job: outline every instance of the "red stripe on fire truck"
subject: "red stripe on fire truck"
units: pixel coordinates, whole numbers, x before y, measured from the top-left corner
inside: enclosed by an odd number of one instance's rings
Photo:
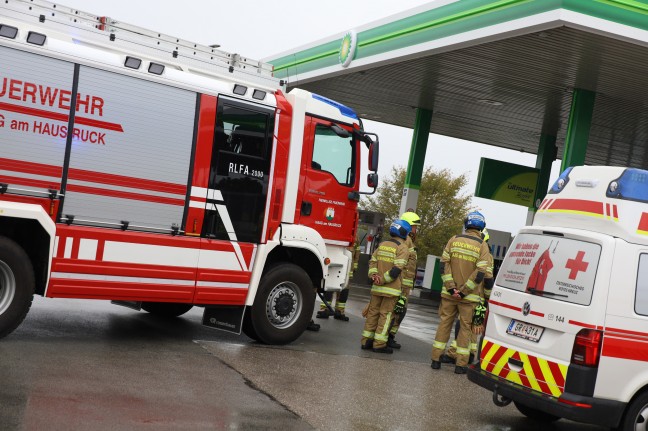
[[[551,396],[558,397],[564,392],[564,387],[568,366],[501,346],[485,339],[482,344],[480,365],[481,369],[514,383]]]

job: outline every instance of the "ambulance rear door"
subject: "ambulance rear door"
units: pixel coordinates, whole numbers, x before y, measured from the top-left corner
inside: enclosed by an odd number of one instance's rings
[[[549,228],[529,227],[521,231],[516,237],[499,271],[489,304],[489,314],[486,332],[480,349],[480,366],[482,370],[537,392],[556,397],[565,392],[593,392],[600,348],[612,258],[614,254],[614,240],[610,236],[573,229],[553,231]],[[582,371],[587,374],[574,379],[567,380],[569,371],[578,374]],[[569,388],[570,384],[579,381],[588,388]],[[598,352],[589,348],[594,342],[598,342]],[[574,357],[579,365],[570,367]],[[577,338],[579,347],[574,348]]]

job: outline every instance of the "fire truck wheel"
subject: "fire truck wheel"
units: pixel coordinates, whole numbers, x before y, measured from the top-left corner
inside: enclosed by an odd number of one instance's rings
[[[179,303],[173,303],[151,302],[143,302],[141,307],[146,311],[154,315],[162,317],[167,317],[169,318],[181,316],[193,308],[193,304]]]
[[[34,271],[30,260],[23,248],[12,240],[5,237],[0,237],[0,338],[9,334],[24,320],[31,306],[35,287]]]
[[[259,337],[254,328],[251,317],[252,313],[252,307],[246,307],[245,313],[242,326],[242,330],[245,335],[254,340],[259,342],[261,341]]]
[[[545,423],[549,423],[554,422],[560,419],[560,417],[552,415],[536,409],[517,402],[513,402],[518,410],[518,411],[530,419],[538,422]]]
[[[646,429],[646,424],[648,421],[648,392],[644,392],[631,401],[623,417],[621,425],[615,429],[624,430]]]
[[[287,344],[298,338],[305,330],[312,316],[315,300],[315,294],[312,281],[306,272],[297,265],[287,263],[275,266],[263,275],[256,296],[251,312],[251,321],[255,332],[261,342],[268,344]]]

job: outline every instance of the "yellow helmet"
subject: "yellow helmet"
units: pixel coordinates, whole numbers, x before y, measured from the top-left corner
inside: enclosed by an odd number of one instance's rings
[[[417,226],[421,225],[420,218],[416,213],[409,211],[404,213],[403,213],[400,219],[405,221],[409,223],[412,226]]]
[[[483,241],[488,242],[489,238],[489,234],[486,228],[484,228],[481,233]]]

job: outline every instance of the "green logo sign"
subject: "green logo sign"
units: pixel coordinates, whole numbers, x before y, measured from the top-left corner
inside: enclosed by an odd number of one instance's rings
[[[539,169],[513,164],[491,159],[482,158],[480,164],[475,194],[475,196],[519,205],[527,207],[534,207]]]
[[[340,63],[343,67],[347,67],[351,62],[354,58],[357,44],[357,36],[355,31],[351,30],[343,37],[339,52],[339,59]]]

